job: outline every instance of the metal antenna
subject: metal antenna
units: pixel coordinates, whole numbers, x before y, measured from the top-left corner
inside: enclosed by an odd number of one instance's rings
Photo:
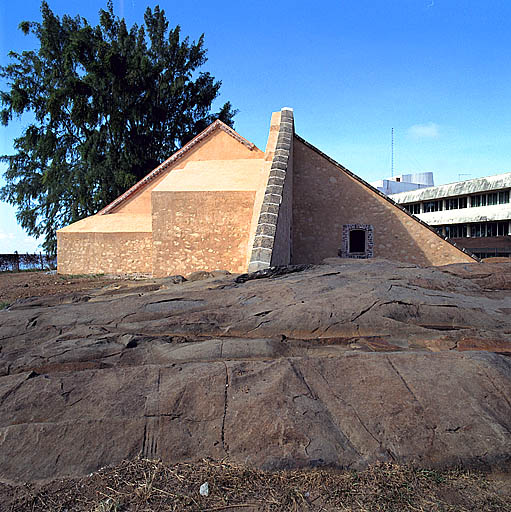
[[[391,128],[391,177],[393,177],[394,171],[394,128]]]

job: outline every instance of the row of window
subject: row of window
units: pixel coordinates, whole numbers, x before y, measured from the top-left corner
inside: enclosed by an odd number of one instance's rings
[[[502,192],[497,192],[485,194],[481,194],[470,196],[470,203],[471,207],[477,207],[481,206],[502,204],[509,203],[510,197],[509,191],[500,191]]]
[[[447,210],[467,208],[467,206],[474,207],[487,206],[501,204],[505,204],[510,202],[510,191],[501,191],[499,192],[495,192],[482,194],[478,194],[465,197],[458,197],[445,199],[445,209]],[[428,201],[421,203],[414,203],[403,206],[411,213],[416,214],[442,211],[444,208],[444,202],[443,198],[438,200]],[[421,212],[421,204],[424,206]]]
[[[500,221],[498,222],[486,222],[482,223],[460,224],[441,226],[435,228],[438,233],[449,238],[480,237],[490,237],[505,236],[509,235],[509,221]]]

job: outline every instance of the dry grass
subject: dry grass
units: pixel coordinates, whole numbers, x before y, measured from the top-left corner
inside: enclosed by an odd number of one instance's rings
[[[115,467],[103,469],[85,478],[56,481],[39,488],[29,485],[14,487],[0,486],[0,506],[1,510],[70,512],[75,511],[106,512],[137,511],[317,511],[511,511],[511,497],[509,493],[509,480],[493,480],[482,474],[460,470],[439,472],[386,464],[375,465],[362,472],[315,469],[274,472],[266,472],[222,462],[204,461],[194,464],[181,463],[170,466],[158,461],[139,459],[124,462]],[[200,496],[198,487],[207,480],[211,494],[206,497]]]

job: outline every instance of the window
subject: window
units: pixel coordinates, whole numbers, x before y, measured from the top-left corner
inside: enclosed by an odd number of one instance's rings
[[[494,205],[501,204],[505,204],[510,202],[510,191],[501,191],[499,192],[494,192],[486,194],[482,194],[474,195],[470,197],[470,203],[471,207],[489,206]]]
[[[373,226],[364,224],[348,224],[343,226],[341,246],[338,253],[340,257],[349,258],[371,258],[373,255]]]
[[[497,236],[504,236],[508,235],[508,222],[506,221],[502,222],[498,222],[497,225]]]
[[[459,198],[451,198],[446,200],[446,210],[458,209],[459,207]]]
[[[420,203],[415,203],[411,204],[405,205],[405,208],[411,213],[415,215],[420,214]]]
[[[487,237],[506,236],[508,233],[508,221],[501,221],[499,222],[495,222],[479,223],[471,224],[471,237]]]
[[[434,201],[428,201],[423,203],[424,207],[424,213],[440,211],[442,211],[442,200],[438,200]]]
[[[445,228],[446,236],[450,238],[458,238],[467,237],[467,225],[465,224],[454,224],[456,225],[451,225],[445,226]]]
[[[446,199],[446,206],[445,204],[446,210],[448,210],[466,208],[467,206],[467,197],[455,197],[457,198],[452,198]]]
[[[486,224],[486,232],[485,236],[490,236],[492,237],[497,236],[497,223],[493,222]]]
[[[510,196],[509,191],[502,191],[498,193],[499,199],[499,204],[502,204],[509,203]]]

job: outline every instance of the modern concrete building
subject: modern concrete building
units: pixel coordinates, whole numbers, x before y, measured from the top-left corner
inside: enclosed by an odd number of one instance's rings
[[[487,177],[472,179],[434,187],[396,194],[390,196],[395,202],[403,206],[410,212],[434,228],[441,235],[449,238],[458,246],[465,248],[481,258],[500,256],[511,257],[511,205],[510,201],[511,181],[511,172]]]
[[[404,174],[372,182],[370,184],[377,189],[387,195],[395,194],[434,186],[433,172],[422,172],[424,173]]]
[[[252,271],[276,265],[318,263],[329,257],[364,258],[379,257],[424,265],[440,265],[449,263],[474,261],[471,255],[459,249],[373,187],[296,134],[292,109],[285,108],[272,114],[266,147],[263,151],[218,120],[130,189],[97,214],[58,230],[58,271],[65,274],[84,273],[149,273],[155,277],[204,270],[226,269],[232,272]]]

